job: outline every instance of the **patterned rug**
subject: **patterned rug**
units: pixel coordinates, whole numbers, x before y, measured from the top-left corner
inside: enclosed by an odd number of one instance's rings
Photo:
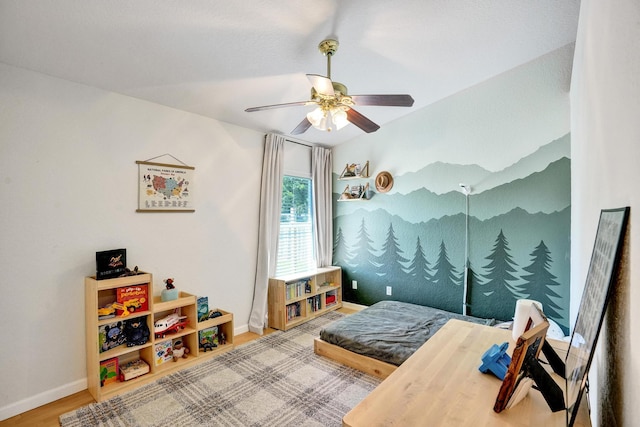
[[[313,342],[322,326],[343,316],[335,311],[285,332],[278,331],[256,340],[195,366],[159,379],[132,392],[61,415],[60,422],[63,427],[108,426],[239,426],[243,427],[290,426],[306,426],[313,427],[340,426],[342,417],[378,385],[381,380],[313,354]]]

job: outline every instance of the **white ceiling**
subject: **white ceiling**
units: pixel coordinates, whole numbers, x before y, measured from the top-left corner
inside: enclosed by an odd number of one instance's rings
[[[312,107],[298,107],[247,113],[246,107],[309,100],[310,86],[305,73],[326,74],[326,59],[316,47],[325,38],[336,38],[341,45],[332,61],[332,79],[348,86],[350,94],[411,94],[416,101],[412,108],[362,106],[356,110],[382,125],[576,41],[580,0],[341,0],[249,0],[239,1],[196,0],[0,0],[0,62],[183,110],[263,132],[274,131],[288,135]],[[329,134],[312,129],[296,138],[331,146],[364,134],[354,125]]]

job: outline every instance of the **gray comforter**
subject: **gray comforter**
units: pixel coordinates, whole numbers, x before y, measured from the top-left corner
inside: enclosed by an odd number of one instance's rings
[[[345,317],[326,326],[320,333],[320,338],[327,342],[344,348],[353,352],[399,366],[409,357],[450,319],[458,319],[486,325],[492,325],[494,320],[461,315],[430,307],[395,301],[381,301],[357,313]]]

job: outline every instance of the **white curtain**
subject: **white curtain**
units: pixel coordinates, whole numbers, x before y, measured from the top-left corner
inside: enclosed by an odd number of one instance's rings
[[[270,134],[266,135],[263,162],[260,201],[258,249],[253,302],[249,322],[249,331],[262,335],[265,327],[267,315],[268,281],[271,276],[275,275],[277,260],[277,249],[278,243],[282,192],[283,170],[283,150],[285,138],[279,135]]]
[[[314,228],[313,226],[316,263],[318,267],[324,267],[332,264],[333,244],[332,194],[332,158],[330,150],[320,147],[312,147],[312,171],[313,193],[314,223]]]

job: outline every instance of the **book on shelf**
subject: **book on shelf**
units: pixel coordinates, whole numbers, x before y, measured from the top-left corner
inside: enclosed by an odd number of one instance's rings
[[[139,284],[117,288],[116,291],[116,302],[120,303],[128,312],[143,311],[148,311],[148,284]],[[122,315],[124,311],[123,309],[117,308],[117,315]]]
[[[218,329],[217,325],[212,327],[208,328],[199,331],[199,348],[210,349],[219,346]]]
[[[167,340],[169,341],[164,341],[156,343],[154,347],[155,365],[158,366],[173,360],[172,340]]]
[[[315,296],[307,298],[307,302],[308,308],[312,313],[321,309],[321,295],[315,295]]]
[[[103,325],[98,328],[98,341],[100,353],[110,350],[123,344],[126,342],[126,337],[124,334],[122,321]]]
[[[288,321],[300,316],[301,316],[301,309],[300,302],[295,302],[295,303],[287,305],[286,307],[287,315],[287,319]]]
[[[286,283],[286,298],[290,300],[295,298],[300,297],[306,293],[311,293],[311,282],[310,284],[311,278],[303,279],[294,282]]]
[[[100,385],[104,386],[111,383],[118,382],[118,376],[119,368],[118,363],[118,359],[119,358],[115,357],[104,360],[100,362]]]
[[[148,364],[144,360],[140,359],[137,359],[126,363],[120,366],[120,381],[126,381],[148,373],[150,369]]]
[[[207,296],[197,297],[197,310],[198,322],[206,321],[209,317],[208,298]]]

